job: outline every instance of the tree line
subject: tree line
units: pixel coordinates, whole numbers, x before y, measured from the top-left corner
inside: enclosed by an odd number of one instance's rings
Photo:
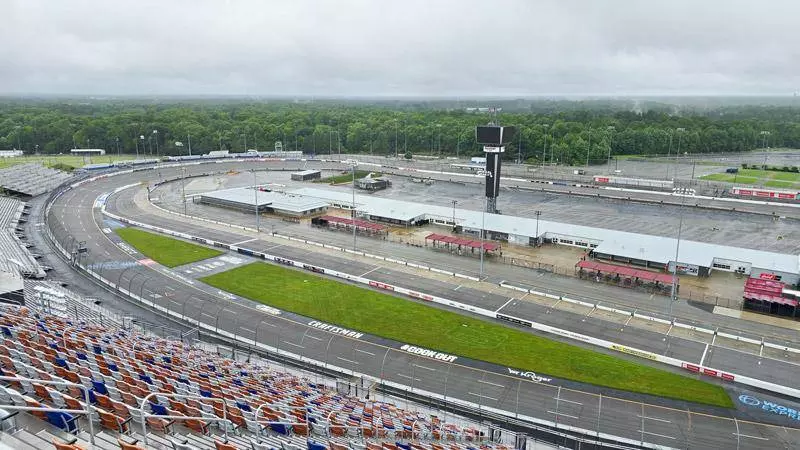
[[[183,101],[168,102],[74,101],[0,101],[0,149],[21,149],[27,154],[67,154],[71,148],[104,148],[107,152],[153,156],[188,154],[190,144],[192,153],[206,153],[213,150],[243,151],[247,149],[272,150],[279,140],[285,150],[298,150],[307,154],[356,153],[383,155],[475,156],[482,153],[474,138],[474,126],[495,120],[504,125],[517,126],[518,134],[507,148],[505,159],[520,159],[535,163],[582,165],[602,163],[618,155],[662,155],[737,152],[766,147],[800,148],[800,107],[735,105],[700,111],[680,112],[671,104],[640,111],[590,105],[582,109],[572,102],[561,111],[549,106],[546,112],[504,110],[495,114],[460,107],[444,109],[426,107],[335,103]]]

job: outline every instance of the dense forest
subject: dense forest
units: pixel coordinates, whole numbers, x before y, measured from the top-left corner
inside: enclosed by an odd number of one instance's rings
[[[108,152],[147,155],[188,154],[190,142],[193,154],[216,150],[273,149],[276,141],[281,141],[284,148],[312,154],[353,153],[467,156],[481,153],[474,141],[474,126],[496,120],[501,124],[518,126],[519,134],[507,149],[506,158],[561,164],[601,163],[616,155],[663,155],[681,153],[737,152],[764,147],[800,148],[800,108],[792,104],[776,106],[736,104],[702,107],[627,100],[494,102],[503,109],[495,114],[486,111],[487,101],[450,102],[445,105],[421,101],[389,102],[350,101],[182,100],[19,100],[0,100],[0,149],[21,149],[27,153],[55,154],[68,152],[72,148],[105,148]]]

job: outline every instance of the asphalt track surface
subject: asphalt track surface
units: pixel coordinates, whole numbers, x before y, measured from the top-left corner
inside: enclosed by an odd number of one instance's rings
[[[644,442],[673,447],[696,448],[730,448],[738,443],[740,448],[791,447],[800,445],[800,432],[792,428],[729,420],[715,415],[728,415],[728,411],[675,402],[666,408],[664,400],[642,397],[647,403],[572,390],[568,382],[552,380],[566,388],[531,382],[508,374],[504,369],[461,358],[450,364],[398,351],[400,344],[365,336],[357,340],[330,334],[307,326],[308,319],[286,314],[275,316],[253,308],[252,302],[225,294],[154,264],[115,268],[111,261],[143,260],[142,256],[129,248],[123,249],[98,210],[92,207],[97,196],[126,184],[157,178],[155,170],[96,181],[67,192],[55,202],[49,222],[57,238],[68,246],[84,240],[93,263],[108,262],[100,270],[102,276],[134,292],[139,292],[188,317],[243,336],[252,335],[253,340],[347,369],[432,392],[525,416],[627,438],[634,442]],[[177,220],[158,218],[166,228],[191,229],[192,233],[225,242],[245,241],[239,234],[221,232],[193,224],[189,227]],[[737,413],[738,417],[794,424],[783,416],[763,414],[756,408],[741,408]],[[153,224],[157,217],[124,208],[125,200],[112,199],[109,205],[137,220]],[[485,305],[501,305],[507,301],[477,292],[463,296]],[[408,274],[402,274],[402,279],[383,270],[371,272],[387,282],[409,284]],[[451,297],[452,289],[426,280],[424,285],[413,284],[417,289],[436,293],[437,288]],[[282,247],[255,241],[249,247],[259,250],[259,244],[273,254]],[[372,267],[358,267],[354,261],[347,261],[348,273],[367,272]],[[697,347],[688,343],[684,345],[671,345],[679,352],[696,352]],[[315,259],[317,265],[342,264],[340,258]],[[175,169],[161,169],[163,176],[175,176]],[[208,166],[190,166],[192,171],[208,171]],[[289,254],[298,259],[308,254]],[[541,315],[541,311],[532,310],[527,313]]]

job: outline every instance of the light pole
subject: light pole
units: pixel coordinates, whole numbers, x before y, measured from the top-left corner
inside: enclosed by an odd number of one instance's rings
[[[254,207],[256,222],[256,227],[257,233],[260,232],[260,217],[257,197],[258,193],[256,177],[256,172],[254,168],[251,171],[253,175],[253,181],[254,203]]]
[[[142,148],[142,152],[146,154],[145,138],[144,135],[140,135],[139,138],[140,143],[141,141]],[[138,146],[137,148],[137,160],[138,158]]]
[[[685,130],[685,128],[677,128],[676,130],[678,133],[679,139],[678,146],[676,151],[675,168],[675,174],[674,179],[677,180],[678,178],[678,168],[680,153],[682,139],[682,135]]]
[[[153,130],[153,135],[155,136],[156,154],[157,159],[159,156],[158,134],[158,130]]]
[[[119,137],[116,137],[115,139],[116,145],[118,156],[118,158],[121,154],[120,152],[119,141]]]
[[[484,254],[485,248],[484,250],[485,218],[485,213],[488,206],[488,197],[486,203],[482,209],[482,218],[480,236],[480,270],[479,279],[483,279],[484,269]]]
[[[185,176],[186,168],[182,166],[181,168],[182,174],[181,180],[182,196],[183,202],[184,216],[187,216],[187,205],[185,191]]]
[[[243,151],[246,152],[247,150],[247,134],[246,132],[241,135],[243,138]]]
[[[469,130],[462,130],[462,131],[459,135],[457,145],[457,153],[456,157],[458,160],[460,153],[460,147],[461,139],[463,135],[466,131],[471,131]]]
[[[441,133],[442,125],[440,124],[436,124],[436,126],[438,130],[438,141],[437,145],[438,149],[438,156],[440,160],[442,156],[441,143]]]
[[[674,303],[677,301],[677,280],[678,282],[677,273],[679,257],[680,240],[681,238],[685,198],[685,193],[680,193],[681,197],[681,204],[679,208],[679,226],[678,228],[674,263],[672,277],[671,295],[668,310],[668,314],[671,316]]]
[[[393,119],[395,124],[395,157],[397,160],[398,156],[398,121],[397,119]]]
[[[613,132],[615,131],[615,127],[613,126],[608,126],[606,131],[609,131],[609,146],[607,160],[607,164],[610,168],[610,163],[612,151],[613,141]]]
[[[453,226],[455,229],[456,225],[455,214],[456,214],[455,207],[456,209],[457,200],[451,200],[451,201],[453,205]]]
[[[353,238],[353,251],[356,252],[356,241],[357,237],[356,228],[357,230],[356,221],[356,204],[355,200],[356,178],[356,169],[358,166],[358,161],[354,160],[349,160],[345,162],[350,165],[352,170],[352,216]]]
[[[541,211],[536,209],[535,213],[536,219],[536,231],[535,235],[536,245],[534,246],[538,247],[539,241],[539,216],[541,215]]]
[[[767,138],[771,133],[765,130],[760,132],[762,136],[762,147],[764,150],[765,154],[764,161],[763,165],[766,166],[768,157],[768,154],[766,150],[766,142]]]
[[[592,129],[590,127],[589,132],[589,137],[587,145],[586,160],[586,169],[588,169],[589,165],[590,150],[591,148]]]
[[[547,135],[548,137],[547,130],[550,124],[542,124],[543,128],[543,142],[542,163],[542,167],[544,167],[546,163],[547,157],[546,151],[547,145]]]

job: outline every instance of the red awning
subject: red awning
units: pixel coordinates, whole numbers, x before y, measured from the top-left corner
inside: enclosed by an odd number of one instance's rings
[[[797,300],[783,297],[784,284],[778,281],[755,278],[748,278],[745,283],[743,297],[747,299],[772,302],[794,306],[798,305]]]
[[[382,231],[386,229],[386,227],[382,225],[374,223],[359,219],[354,220],[349,218],[344,218],[335,216],[326,215],[319,218],[325,220],[329,222],[338,223],[346,225],[351,225],[351,227],[354,223],[356,227],[366,229],[377,231]]]
[[[618,274],[622,276],[663,283],[664,284],[670,284],[672,281],[672,275],[647,271],[633,268],[625,266],[621,266],[603,263],[587,260],[581,260],[575,266],[588,270],[598,271],[606,273]]]
[[[435,242],[441,242],[473,248],[481,248],[481,244],[486,251],[492,251],[500,248],[499,244],[492,242],[482,242],[475,240],[445,235],[435,234],[436,233],[426,236],[425,240],[432,240]]]

